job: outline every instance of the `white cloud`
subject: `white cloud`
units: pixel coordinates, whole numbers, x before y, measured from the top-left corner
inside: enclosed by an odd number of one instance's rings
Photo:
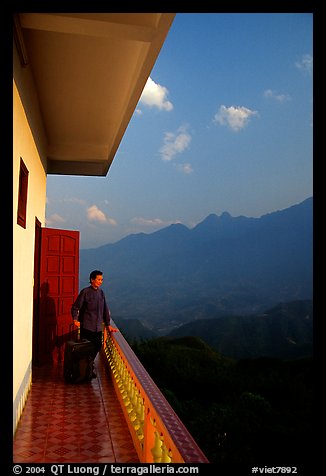
[[[106,223],[115,226],[117,225],[117,223],[114,219],[110,218],[101,210],[95,205],[93,205],[87,208],[87,217],[89,221],[93,222]]]
[[[185,174],[189,174],[193,172],[193,169],[190,163],[185,163],[183,164],[178,164],[177,167],[181,172]]]
[[[72,203],[80,204],[81,205],[85,205],[86,203],[87,202],[83,199],[76,197],[67,197],[62,199],[63,202]]]
[[[142,217],[135,217],[131,219],[131,222],[134,224],[144,226],[162,226],[166,224],[164,221],[158,218],[151,219],[147,219]]]
[[[157,229],[162,228],[168,226],[172,224],[180,223],[181,222],[177,220],[175,221],[165,221],[159,218],[149,218],[139,217],[135,217],[131,219],[131,223],[136,226],[142,229],[146,228],[147,230],[152,229]]]
[[[47,197],[46,199],[46,203],[48,204],[61,203],[73,203],[81,205],[85,205],[86,203],[87,202],[83,199],[76,197],[67,197],[55,198],[55,199]]]
[[[309,74],[312,74],[313,68],[313,58],[311,55],[307,54],[306,54],[302,56],[301,60],[295,63],[295,66],[300,70]]]
[[[140,98],[140,102],[145,105],[151,107],[156,107],[161,110],[171,111],[173,108],[173,104],[167,100],[168,92],[167,88],[156,83],[149,77],[147,81],[141,96]]]
[[[214,117],[214,122],[222,125],[226,125],[235,131],[238,131],[246,126],[251,116],[258,114],[258,112],[254,111],[242,106],[234,106],[226,107],[225,105],[221,105],[218,111]]]
[[[161,155],[162,160],[166,161],[170,161],[174,158],[176,154],[181,153],[185,150],[190,147],[191,138],[190,134],[186,130],[186,126],[181,126],[176,133],[169,132],[165,133],[164,142],[163,146],[161,147],[159,151]]]
[[[56,213],[53,214],[46,218],[46,226],[51,226],[63,223],[66,221],[62,216]]]
[[[291,100],[291,96],[287,94],[278,94],[274,91],[270,89],[268,89],[264,91],[264,97],[271,98],[276,100],[280,102],[288,101]]]

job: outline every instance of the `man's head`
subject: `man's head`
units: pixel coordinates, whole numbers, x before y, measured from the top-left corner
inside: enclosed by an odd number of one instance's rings
[[[91,285],[95,288],[96,288],[100,287],[103,281],[103,272],[99,270],[95,270],[90,273],[90,277],[89,277]]]

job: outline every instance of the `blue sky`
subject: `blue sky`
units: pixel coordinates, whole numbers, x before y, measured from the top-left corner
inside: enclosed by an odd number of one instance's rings
[[[91,248],[115,242],[129,234],[142,232],[151,233],[173,223],[182,223],[191,228],[211,213],[219,215],[226,211],[235,216],[256,217],[294,205],[313,195],[313,154],[312,147],[313,125],[313,15],[308,13],[177,13],[171,28],[112,164],[106,177],[48,176],[46,219],[46,227],[80,230],[80,248]]]

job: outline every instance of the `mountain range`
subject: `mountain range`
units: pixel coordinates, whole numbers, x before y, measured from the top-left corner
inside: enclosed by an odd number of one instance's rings
[[[150,234],[141,233],[128,236],[117,242],[92,249],[80,249],[80,287],[87,286],[90,270],[101,269],[104,273],[103,289],[108,297],[112,316],[115,321],[126,319],[139,320],[145,328],[159,335],[166,335],[186,322],[229,316],[257,315],[282,302],[313,299],[313,197],[285,209],[264,215],[259,218],[233,217],[226,211],[219,215],[211,214],[193,228],[180,224],[175,224]]]
[[[293,359],[311,357],[313,352],[313,305],[311,300],[304,300],[279,304],[259,315],[241,316],[226,316],[215,319],[203,319],[199,321],[187,323],[174,330],[168,336],[172,338],[177,338],[190,336],[199,337],[214,349],[224,356],[236,359],[241,359],[265,357],[270,357],[284,359]]]

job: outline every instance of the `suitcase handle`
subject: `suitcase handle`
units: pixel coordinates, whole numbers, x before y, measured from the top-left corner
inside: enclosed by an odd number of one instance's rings
[[[78,331],[77,332],[77,341],[80,341],[80,322],[78,326],[77,324],[76,326],[75,321],[73,321],[73,328],[74,330],[77,326]]]
[[[78,326],[76,326],[78,330],[77,333],[77,341],[80,341],[80,325]]]

